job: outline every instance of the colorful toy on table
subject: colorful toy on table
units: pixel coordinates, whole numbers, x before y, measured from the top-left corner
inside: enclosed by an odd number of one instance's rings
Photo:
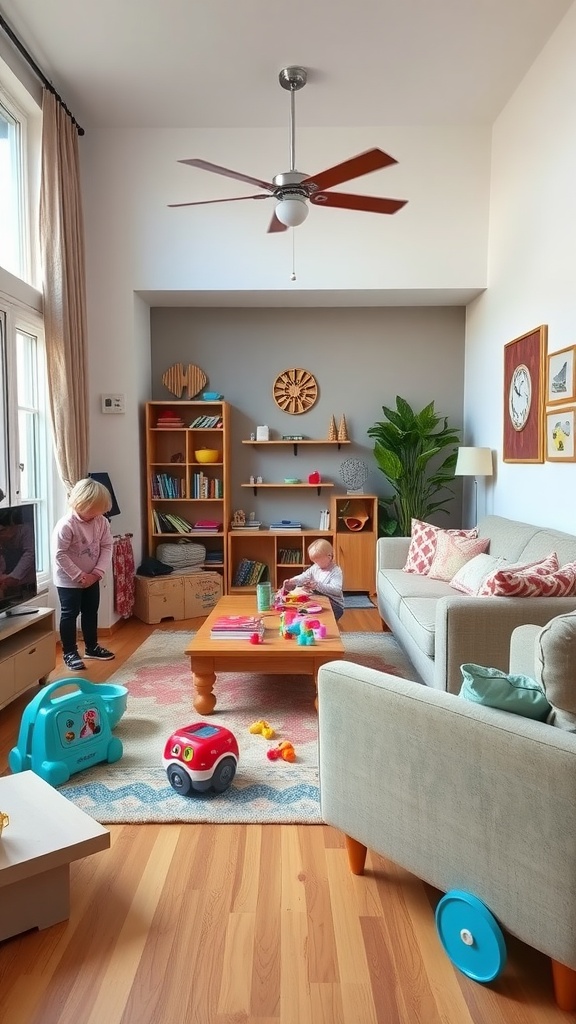
[[[262,635],[256,632],[249,635],[249,642],[254,645],[263,644],[264,640]]]
[[[286,605],[293,605],[297,607],[304,604],[308,603],[310,599],[310,592],[305,588],[297,586],[292,590],[283,594],[283,603]]]
[[[128,692],[125,687],[113,684],[95,684],[83,678],[72,678],[57,681],[43,688],[26,707],[22,717],[17,745],[9,752],[9,767],[15,773],[30,769],[52,786],[58,786],[68,781],[70,776],[100,762],[114,763],[123,756],[123,744],[112,732],[126,710]],[[74,691],[55,696],[57,690],[76,686]]]
[[[303,628],[297,638],[298,645],[305,646],[311,646],[315,645],[316,641],[313,630]]]
[[[296,762],[296,754],[292,743],[288,741],[281,741],[278,746],[267,751],[267,757],[271,760],[283,759],[288,762]]]
[[[275,735],[275,730],[264,720],[258,720],[249,727],[249,732],[252,734],[261,734],[266,739],[272,739]]]

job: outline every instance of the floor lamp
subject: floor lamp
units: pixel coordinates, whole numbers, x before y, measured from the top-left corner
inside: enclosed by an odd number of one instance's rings
[[[493,475],[492,451],[490,448],[480,447],[460,447],[458,450],[457,460],[455,470],[455,476],[469,476],[474,478],[475,496],[475,525],[477,525],[478,513],[478,484],[477,479],[480,475],[484,477]]]

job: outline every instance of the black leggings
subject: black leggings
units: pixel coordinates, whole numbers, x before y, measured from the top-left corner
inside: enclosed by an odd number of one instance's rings
[[[59,625],[63,654],[67,654],[77,650],[77,636],[76,623],[80,614],[81,629],[86,648],[92,651],[97,645],[98,639],[97,628],[100,591],[99,580],[86,588],[57,587],[61,610],[60,625]]]

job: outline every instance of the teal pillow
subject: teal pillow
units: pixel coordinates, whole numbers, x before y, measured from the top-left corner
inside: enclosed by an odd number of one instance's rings
[[[488,668],[469,663],[461,666],[463,678],[460,696],[479,704],[496,708],[536,720],[544,721],[552,709],[543,690],[535,680],[525,675],[507,674],[497,668]]]

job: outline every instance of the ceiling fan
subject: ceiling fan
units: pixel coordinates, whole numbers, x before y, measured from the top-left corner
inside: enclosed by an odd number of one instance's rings
[[[172,203],[169,207],[178,207],[253,199],[258,200],[273,197],[277,204],[267,232],[279,232],[303,223],[309,212],[308,201],[314,205],[357,210],[383,214],[393,214],[402,208],[408,201],[328,191],[334,186],[396,163],[395,159],[376,147],[312,176],[300,172],[295,169],[295,94],[307,83],[307,70],[301,67],[291,66],[280,70],[279,81],[281,86],[290,92],[290,170],[274,176],[273,182],[267,182],[201,159],[184,159],[179,162],[257,186],[268,191],[255,195],[185,203]]]

